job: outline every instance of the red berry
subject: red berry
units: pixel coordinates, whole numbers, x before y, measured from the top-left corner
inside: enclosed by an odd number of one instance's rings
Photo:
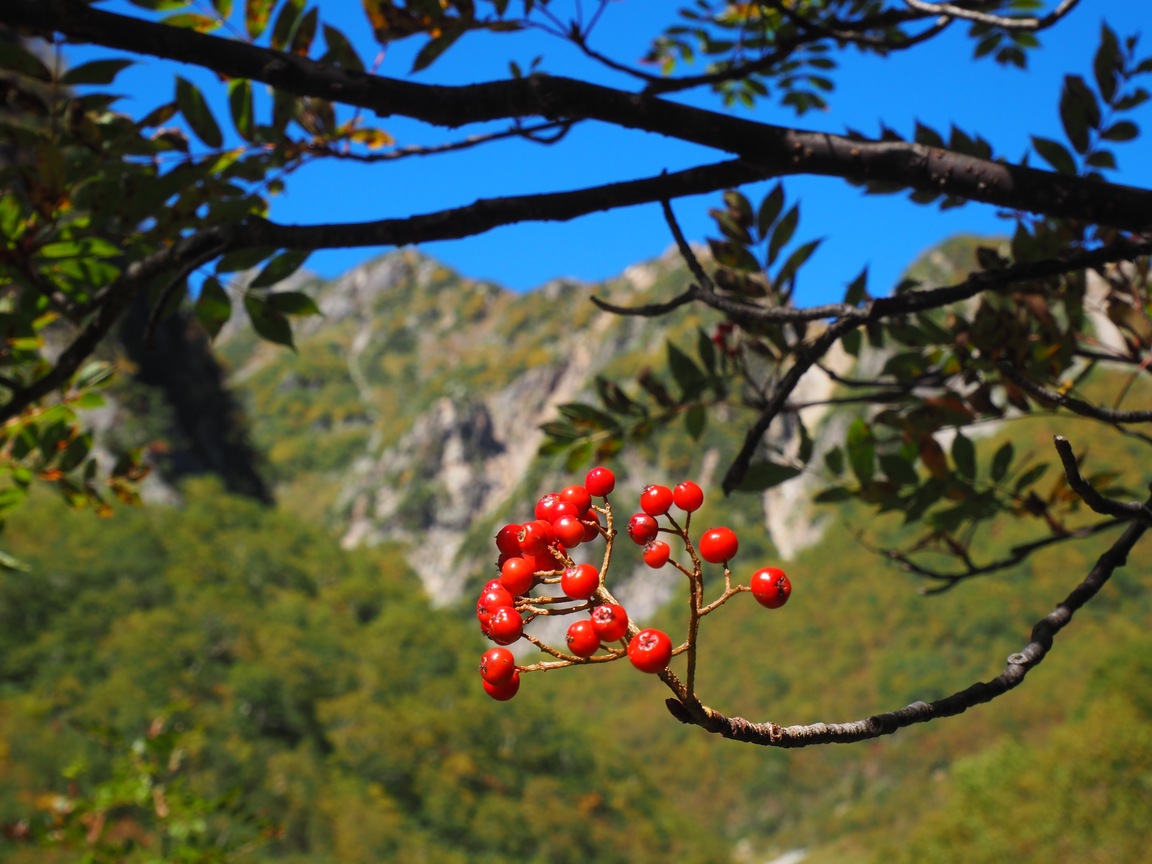
[[[667,487],[660,485],[648,485],[642,492],[640,498],[641,509],[650,516],[658,516],[667,513],[673,502],[673,491]]]
[[[590,470],[586,476],[585,487],[591,496],[598,497],[606,497],[614,490],[615,482],[615,477],[612,471],[602,466],[598,466]]]
[[[601,536],[599,528],[600,522],[598,515],[594,510],[589,510],[584,516],[582,520],[585,529],[583,538],[583,542],[590,542]]]
[[[492,611],[487,628],[487,634],[490,639],[500,645],[508,645],[518,640],[523,632],[523,622],[519,613],[511,606],[501,606]]]
[[[755,572],[751,578],[750,583],[754,597],[764,607],[774,609],[783,606],[787,601],[791,592],[791,582],[782,570],[772,567],[765,567]]]
[[[514,602],[513,596],[502,584],[499,580],[492,580],[481,594],[477,602],[477,610],[478,616],[484,613],[491,615],[497,608],[505,606],[512,606]]]
[[[495,537],[496,545],[499,551],[504,555],[518,555],[521,551],[519,546],[518,535],[522,526],[517,524],[509,524],[504,526],[500,529]]]
[[[600,647],[600,640],[594,628],[590,619],[579,619],[569,626],[566,636],[566,642],[570,652],[579,657],[588,657],[595,653]]]
[[[535,556],[526,554],[522,556],[532,567],[534,574],[546,574],[554,572],[561,566],[551,554],[546,550],[544,554]]]
[[[704,496],[700,487],[692,481],[683,481],[677,485],[673,491],[673,499],[676,506],[686,512],[694,512],[702,506]]]
[[[535,565],[527,559],[518,556],[508,559],[501,568],[500,583],[511,595],[520,595],[528,593],[536,581],[534,575]]]
[[[591,622],[594,630],[602,642],[614,642],[624,637],[627,631],[628,623],[628,617],[625,608],[616,604],[604,604],[594,608],[591,613]]]
[[[627,530],[631,539],[639,545],[644,545],[656,538],[658,531],[658,524],[652,516],[644,513],[637,513],[632,516],[629,522]]]
[[[670,558],[670,549],[669,544],[661,540],[654,540],[647,543],[644,548],[643,559],[648,566],[654,569],[658,569],[664,566]]]
[[[479,670],[484,681],[490,684],[499,685],[506,683],[516,673],[514,655],[506,648],[499,647],[489,649],[482,655]]]
[[[565,514],[552,523],[553,532],[558,540],[567,548],[575,547],[584,540],[585,532],[585,526],[577,516]]]
[[[548,547],[555,539],[550,523],[541,519],[537,519],[522,526],[519,536],[519,543],[522,554],[537,556],[546,555]]]
[[[739,545],[737,536],[732,530],[726,527],[720,526],[708,530],[701,539],[698,545],[700,556],[710,563],[724,563],[729,561],[735,556]]]
[[[507,701],[514,697],[518,691],[520,684],[520,675],[519,671],[514,671],[510,679],[503,684],[497,685],[492,684],[485,680],[482,680],[482,684],[486,693],[495,700],[500,701]]]
[[[557,493],[547,493],[538,500],[535,506],[534,515],[536,519],[541,520],[549,521],[560,514],[553,513],[554,508],[561,502]]]
[[[600,584],[600,574],[598,569],[590,564],[582,563],[563,571],[560,584],[561,589],[566,596],[572,599],[588,599],[594,595]]]
[[[643,672],[650,673],[656,673],[666,669],[670,661],[672,652],[672,644],[668,635],[658,629],[644,629],[632,638],[627,649],[629,659],[636,668]]]
[[[582,517],[588,511],[592,504],[592,497],[586,487],[579,485],[570,485],[564,489],[559,493],[561,499],[575,508],[577,515]]]

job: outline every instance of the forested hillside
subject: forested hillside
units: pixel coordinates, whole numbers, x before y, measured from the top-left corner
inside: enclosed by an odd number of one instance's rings
[[[1140,567],[1123,569],[1023,688],[988,707],[858,747],[777,752],[731,745],[672,719],[658,683],[622,664],[527,676],[516,699],[504,705],[485,698],[474,666],[483,647],[467,597],[491,575],[494,530],[581,469],[537,452],[557,403],[594,397],[596,375],[631,384],[674,343],[690,354],[714,325],[686,314],[656,322],[607,316],[588,303],[588,293],[636,302],[687,279],[670,260],[646,263],[604,287],[557,283],[523,296],[466,280],[412,251],[376,261],[316,291],[323,315],[297,332],[298,354],[225,333],[220,349],[276,495],[275,508],[225,494],[212,478],[181,483],[182,504],[121,508],[108,520],[37,497],[8,523],[8,543],[30,571],[0,573],[0,857],[15,862],[158,860],[337,862],[761,861],[797,848],[812,862],[1139,861],[1152,831],[1152,595]],[[796,588],[787,610],[768,616],[745,595],[704,622],[699,686],[713,705],[786,723],[840,720],[943,695],[992,674],[1093,563],[1074,541],[1034,555],[1020,566],[926,597],[924,581],[874,551],[912,541],[899,512],[878,516],[849,501],[796,512],[785,486],[722,498],[714,473],[737,444],[720,415],[693,441],[681,422],[627,447],[616,460],[625,510],[644,483],[696,479],[707,490],[703,519],[740,530],[742,568],[782,563]],[[1059,431],[1075,441],[1086,471],[1106,452],[1113,488],[1138,489],[1143,442],[1061,417]],[[978,471],[986,477],[993,454],[1010,439],[1018,457],[1049,457],[1053,415],[1042,413],[1002,421],[976,441]],[[628,591],[648,622],[677,622],[679,582],[641,566],[637,548],[624,544],[635,565]],[[841,433],[856,407],[806,414],[817,448]],[[1034,538],[1037,527],[1024,518],[987,537],[988,553]],[[973,249],[970,240],[920,264],[942,280]],[[162,454],[165,430],[144,423],[124,431]],[[819,490],[829,477],[804,475],[791,483]],[[1053,471],[1043,484],[1057,497],[1065,487]],[[776,442],[785,451],[798,428],[786,425]],[[812,523],[802,542],[779,532]],[[1137,380],[1129,398],[1148,401]]]

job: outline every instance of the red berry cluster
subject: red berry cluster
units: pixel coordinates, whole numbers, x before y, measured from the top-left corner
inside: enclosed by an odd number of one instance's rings
[[[608,468],[598,467],[588,472],[583,485],[572,485],[538,499],[531,521],[503,526],[496,535],[500,576],[486,583],[475,606],[483,635],[503,647],[524,638],[555,660],[518,667],[509,648],[495,647],[484,653],[479,667],[485,691],[496,700],[510,700],[519,690],[521,673],[585,663],[614,661],[626,656],[637,669],[649,673],[665,673],[673,655],[688,652],[690,687],[695,667],[695,643],[698,620],[741,591],[750,591],[761,604],[772,609],[784,605],[790,593],[790,582],[780,569],[768,567],[755,572],[749,586],[732,586],[728,564],[738,551],[738,540],[731,528],[717,527],[706,531],[695,546],[688,535],[692,514],[703,505],[704,495],[698,484],[687,480],[674,487],[647,485],[639,496],[640,511],[628,519],[627,534],[642,548],[643,561],[658,570],[670,562],[693,582],[689,636],[683,645],[675,648],[669,635],[657,629],[638,629],[604,584],[616,535],[609,496],[615,489],[615,476]],[[525,625],[539,616],[577,615],[567,630],[563,648],[555,647],[524,631]],[[701,559],[724,565],[725,589],[720,598],[703,606]],[[601,565],[573,561],[571,550],[603,542]],[[674,558],[671,545],[658,536],[662,532],[678,539],[693,563],[690,568]],[[682,514],[682,527],[672,511]]]

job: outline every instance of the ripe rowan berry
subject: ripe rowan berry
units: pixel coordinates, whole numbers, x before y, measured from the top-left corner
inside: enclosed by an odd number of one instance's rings
[[[787,602],[791,591],[791,582],[782,570],[772,567],[765,567],[755,572],[751,578],[750,583],[754,597],[763,606],[770,609],[779,608]]]
[[[656,673],[666,669],[670,661],[672,652],[672,644],[668,635],[657,629],[645,629],[636,634],[630,641],[627,650],[629,659],[634,666],[642,672],[651,673]]]
[[[676,486],[673,491],[674,504],[680,509],[686,512],[694,512],[702,506],[704,496],[700,487],[692,481],[683,481]]]
[[[523,525],[518,536],[521,553],[536,556],[546,555],[548,547],[555,539],[550,523],[542,519],[538,519]]]
[[[534,510],[536,519],[545,521],[550,523],[566,513],[577,515],[574,507],[565,501],[556,493],[549,493],[539,499]]]
[[[478,616],[482,613],[492,614],[498,607],[511,606],[515,603],[513,596],[503,585],[499,580],[492,580],[482,592],[477,602],[477,610]]]
[[[487,631],[488,638],[500,645],[508,645],[518,640],[523,633],[523,621],[519,613],[511,605],[498,607],[492,611],[488,622]]]
[[[658,524],[653,517],[645,513],[636,513],[630,519],[627,530],[631,539],[639,545],[644,545],[656,538],[658,531]]]
[[[652,540],[645,545],[643,555],[644,562],[650,567],[654,569],[658,569],[664,566],[670,558],[670,548],[669,544],[661,540]]]
[[[516,671],[514,655],[507,648],[497,647],[485,651],[481,658],[479,669],[483,680],[489,684],[500,685],[510,680]]]
[[[507,701],[514,697],[518,691],[520,684],[520,674],[518,670],[513,672],[511,678],[503,684],[497,685],[492,684],[487,681],[482,679],[482,684],[486,693],[492,698],[498,701]]]
[[[585,526],[576,515],[565,514],[552,523],[553,532],[558,540],[567,548],[572,548],[583,542],[585,534]]]
[[[569,651],[579,657],[588,657],[594,654],[601,646],[600,639],[594,629],[590,619],[581,619],[572,623],[567,630],[566,641]]]
[[[534,575],[535,567],[533,563],[523,557],[517,556],[508,559],[501,568],[500,584],[512,595],[520,595],[528,593],[534,585],[535,579]]]
[[[577,515],[583,518],[585,513],[589,510],[592,504],[592,497],[585,486],[577,485],[571,485],[563,489],[559,494],[561,499],[575,508]]]
[[[521,556],[532,566],[534,574],[547,574],[554,573],[561,566],[547,549],[544,554],[535,556],[526,554]]]
[[[585,488],[593,497],[606,497],[614,490],[615,482],[615,477],[612,471],[599,465],[589,471],[585,479]]]
[[[597,513],[593,510],[589,510],[582,519],[585,530],[583,538],[583,542],[590,542],[600,536],[600,521]]]
[[[509,524],[504,526],[500,529],[495,537],[496,545],[502,555],[519,555],[520,551],[518,536],[522,526],[518,524]]]
[[[591,613],[590,620],[593,628],[602,642],[614,642],[624,637],[627,631],[628,623],[628,617],[625,608],[616,604],[603,604],[594,608]]]
[[[640,505],[642,510],[650,516],[659,516],[667,513],[673,502],[673,491],[667,487],[660,485],[647,485],[640,495]]]
[[[698,545],[699,554],[707,561],[711,563],[724,563],[730,561],[735,555],[738,549],[738,539],[734,531],[724,526],[708,529],[702,537]]]
[[[596,567],[587,563],[583,563],[567,568],[562,572],[560,586],[564,594],[571,599],[588,599],[594,595],[600,584],[600,573]]]

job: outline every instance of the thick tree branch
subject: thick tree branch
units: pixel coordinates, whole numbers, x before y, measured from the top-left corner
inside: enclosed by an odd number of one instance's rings
[[[705,706],[672,699],[666,700],[670,712],[682,722],[696,725],[727,738],[766,746],[793,748],[832,743],[851,743],[887,735],[909,726],[960,714],[973,707],[990,701],[1019,686],[1031,670],[1040,664],[1051,648],[1055,637],[1071,620],[1073,615],[1098,593],[1116,569],[1124,565],[1131,550],[1147,529],[1138,521],[1132,521],[1113,545],[1103,553],[1086,578],[1050,613],[1034,625],[1029,643],[1021,651],[1008,656],[1005,670],[989,682],[979,682],[949,696],[930,702],[915,702],[898,710],[844,723],[821,723],[784,727],[771,722],[755,723],[739,717],[728,717]]]
[[[7,0],[0,8],[0,23],[63,34],[67,38],[198,65],[232,77],[261,81],[283,91],[364,108],[383,116],[401,115],[451,129],[471,123],[532,116],[555,120],[590,119],[700,144],[771,166],[777,175],[802,174],[837,177],[856,182],[877,181],[1017,210],[1137,231],[1152,230],[1152,191],[988,160],[908,142],[857,140],[838,135],[775,126],[570,79],[540,75],[464,86],[427,85],[374,76],[231,40],[106,12],[73,0]]]

